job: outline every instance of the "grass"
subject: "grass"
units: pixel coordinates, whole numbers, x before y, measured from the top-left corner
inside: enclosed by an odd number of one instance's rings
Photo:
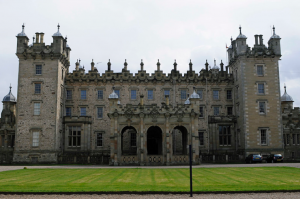
[[[112,169],[107,169],[28,169],[0,172],[0,192],[68,192],[127,191],[161,191],[184,192],[189,191],[189,169],[183,169]],[[288,167],[263,167],[259,168],[197,168],[193,169],[193,191],[255,191],[278,190],[300,190],[300,169]]]

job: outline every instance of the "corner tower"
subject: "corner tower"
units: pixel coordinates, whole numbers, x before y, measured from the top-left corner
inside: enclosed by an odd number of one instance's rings
[[[23,29],[21,33],[17,35],[17,50],[16,54],[19,60],[18,91],[17,116],[16,133],[16,143],[14,157],[14,162],[57,162],[57,155],[62,149],[61,143],[63,106],[64,100],[64,80],[69,67],[70,49],[67,44],[67,39],[63,37],[59,31],[59,24],[58,30],[53,36],[53,43],[49,45],[44,44],[44,33],[36,33],[36,40],[32,45],[28,46],[28,38],[25,33],[23,24]]]
[[[268,43],[270,46],[266,47],[263,42],[263,35],[255,35],[255,44],[253,48],[247,46],[245,36],[241,36],[241,30],[240,34],[235,41],[232,41],[232,47],[228,51],[230,72],[234,74],[235,97],[234,99],[236,115],[238,116],[237,127],[238,149],[245,155],[253,153],[260,154],[283,153],[283,145],[281,109],[280,91],[279,68],[278,62],[281,56],[280,49],[280,37],[272,35]]]

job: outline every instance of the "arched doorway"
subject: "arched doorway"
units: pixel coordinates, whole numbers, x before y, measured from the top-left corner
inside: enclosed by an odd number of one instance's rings
[[[172,136],[173,148],[173,154],[176,155],[187,155],[187,146],[188,136],[187,129],[183,126],[176,126],[173,130]]]
[[[121,149],[122,155],[137,155],[137,132],[135,128],[131,126],[127,126],[123,128],[121,132]]]
[[[152,126],[148,129],[147,134],[147,149],[148,155],[161,155],[162,153],[162,130],[157,126]]]

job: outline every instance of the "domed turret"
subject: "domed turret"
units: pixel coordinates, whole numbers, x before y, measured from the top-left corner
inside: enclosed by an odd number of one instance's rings
[[[241,30],[241,26],[238,28],[240,29],[240,33],[237,37],[237,39],[247,39],[247,37],[246,36],[242,34]]]
[[[52,35],[54,36],[61,36],[62,38],[62,35],[59,31],[60,25],[58,24],[57,28],[58,26],[58,31],[57,32]]]
[[[293,102],[293,100],[291,96],[287,94],[286,90],[286,86],[284,86],[285,92],[284,93],[281,97],[281,101],[284,102]]]
[[[213,65],[212,69],[216,69],[219,70],[219,68],[216,64],[216,60],[214,60],[214,67]]]
[[[25,27],[23,23],[22,28],[22,32],[17,35],[18,36],[23,36],[27,37],[26,33],[25,35],[24,27]]]
[[[280,39],[280,36],[275,34],[275,27],[273,25],[273,35],[269,38],[272,39]]]
[[[16,99],[16,97],[12,94],[11,89],[12,88],[10,85],[10,90],[8,94],[4,97],[2,102],[17,102]]]

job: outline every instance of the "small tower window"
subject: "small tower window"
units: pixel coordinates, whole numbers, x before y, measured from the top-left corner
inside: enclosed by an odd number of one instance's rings
[[[42,73],[42,65],[36,65],[36,75],[41,75]]]
[[[39,83],[35,83],[35,94],[41,94],[41,84]]]

